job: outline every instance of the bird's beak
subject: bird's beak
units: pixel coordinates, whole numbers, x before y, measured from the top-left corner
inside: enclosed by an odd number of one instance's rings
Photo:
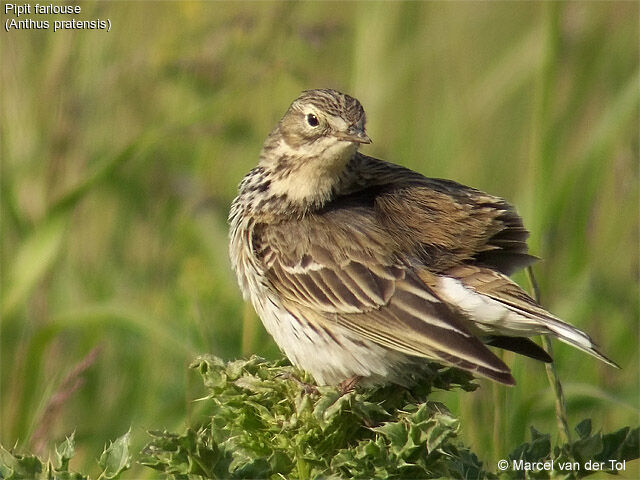
[[[351,127],[345,132],[335,132],[334,136],[342,140],[363,144],[368,144],[372,143],[371,139],[367,135],[363,129],[359,129],[355,127]]]

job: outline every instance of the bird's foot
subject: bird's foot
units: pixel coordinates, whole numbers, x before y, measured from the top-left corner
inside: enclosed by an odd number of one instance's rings
[[[357,375],[346,379],[339,384],[338,388],[342,396],[354,390],[356,386],[362,377]]]

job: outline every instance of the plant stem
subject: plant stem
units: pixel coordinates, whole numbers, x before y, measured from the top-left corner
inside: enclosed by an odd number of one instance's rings
[[[564,443],[570,444],[571,440],[566,408],[566,403],[561,383],[553,361],[545,364],[547,376],[555,395],[555,405],[556,419],[560,435]],[[535,302],[541,303],[539,287],[535,278],[533,270],[530,265],[526,270],[527,277],[529,281]],[[547,336],[542,335],[543,347],[548,354],[553,358],[553,351],[551,339]]]

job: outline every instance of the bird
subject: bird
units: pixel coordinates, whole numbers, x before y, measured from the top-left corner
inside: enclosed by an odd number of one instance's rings
[[[545,362],[553,360],[531,337],[548,334],[613,366],[618,366],[601,352],[588,334],[549,313],[508,276],[538,260],[528,252],[528,233],[515,209],[503,199],[446,179],[428,178],[413,170],[359,153],[359,146],[372,143],[365,130],[366,114],[359,100],[333,89],[303,90],[265,140],[256,166],[241,180],[229,213],[229,256],[243,296],[250,301],[270,335],[293,364],[311,374],[319,385],[337,385],[353,381],[369,384],[411,384],[424,366],[432,363],[458,368],[506,385],[516,384],[509,368],[489,347],[497,347]]]

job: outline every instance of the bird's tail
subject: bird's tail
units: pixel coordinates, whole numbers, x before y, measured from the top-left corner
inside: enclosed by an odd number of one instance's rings
[[[577,348],[616,368],[620,368],[620,366],[601,352],[588,334],[566,323],[554,318],[545,317],[544,325],[561,341]]]

